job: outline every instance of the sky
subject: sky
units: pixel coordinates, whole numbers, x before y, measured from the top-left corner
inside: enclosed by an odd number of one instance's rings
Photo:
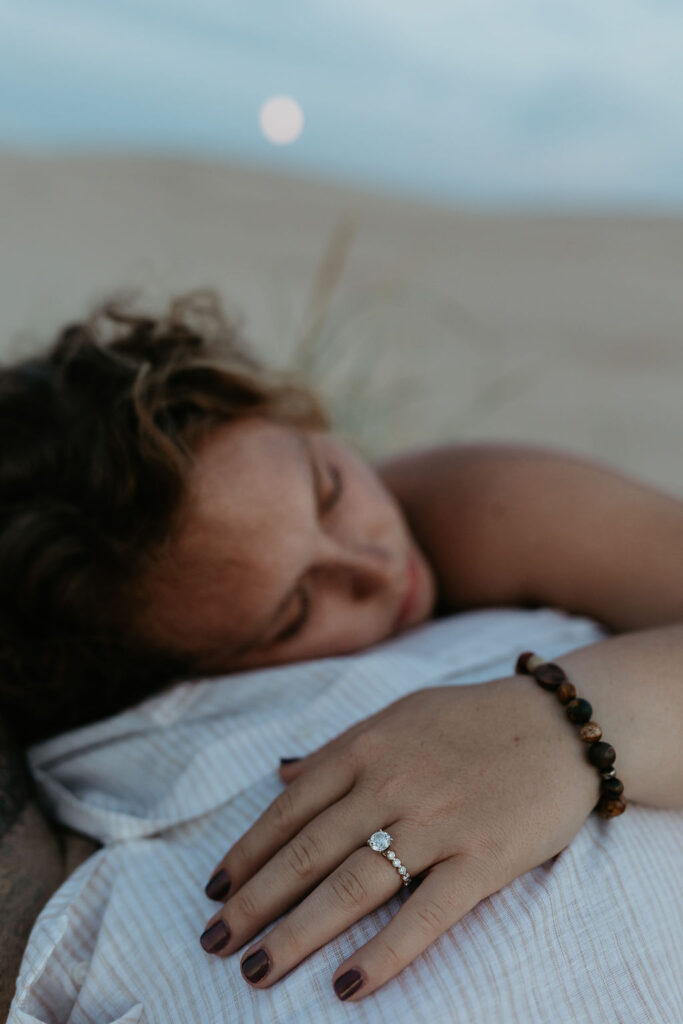
[[[683,210],[683,0],[574,0],[570,3],[535,0],[211,0],[0,0],[0,148],[54,152],[142,152],[217,159],[472,206]],[[293,97],[303,112],[303,132],[289,145],[275,145],[264,136],[258,117],[265,100],[278,94]]]

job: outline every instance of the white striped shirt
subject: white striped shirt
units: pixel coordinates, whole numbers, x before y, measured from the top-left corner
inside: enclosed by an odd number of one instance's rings
[[[359,654],[249,671],[176,687],[110,719],[62,735],[31,748],[29,760],[42,793],[58,820],[106,844],[67,879],[39,916],[25,951],[9,1024],[215,1024],[226,1021],[255,1024],[442,1022],[452,1024],[678,1024],[683,1020],[683,812],[630,804],[626,814],[610,822],[592,814],[566,849],[479,903],[395,978],[357,1003],[340,1003],[330,980],[338,965],[380,930],[409,895],[405,889],[321,948],[270,988],[255,990],[242,979],[239,965],[244,949],[225,959],[205,954],[198,937],[217,906],[203,892],[214,865],[283,787],[277,773],[280,756],[301,756],[410,691],[433,686],[472,684],[512,675],[517,655],[528,648],[550,659],[605,637],[597,623],[553,609],[493,608],[430,622]]]

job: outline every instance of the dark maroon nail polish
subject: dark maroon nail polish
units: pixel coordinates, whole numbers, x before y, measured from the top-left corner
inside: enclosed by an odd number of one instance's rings
[[[354,968],[347,971],[334,982],[334,988],[337,995],[341,1000],[345,1000],[359,989],[363,983],[363,978],[361,972]]]
[[[215,900],[223,899],[227,894],[231,885],[231,881],[226,871],[222,869],[212,876],[205,888],[205,892],[208,897]]]
[[[281,765],[285,765],[289,764],[294,763],[302,759],[301,757],[293,757],[289,758],[280,758]]]
[[[205,931],[200,938],[200,942],[204,950],[209,953],[215,953],[219,951],[226,945],[229,940],[231,935],[230,930],[224,921],[220,920]]]
[[[244,960],[241,965],[241,970],[245,978],[251,982],[258,982],[267,974],[271,966],[271,962],[267,952],[263,949],[258,949]]]

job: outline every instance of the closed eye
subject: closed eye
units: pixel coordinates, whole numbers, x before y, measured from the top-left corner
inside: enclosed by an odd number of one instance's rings
[[[332,490],[323,503],[322,511],[325,512],[337,504],[343,491],[343,485],[340,472],[336,466],[330,466],[330,473],[334,482]]]
[[[311,599],[308,590],[301,589],[301,603],[299,612],[293,621],[287,625],[283,631],[275,637],[274,643],[281,643],[291,639],[301,631],[310,617],[311,605]],[[336,466],[330,466],[330,474],[334,482],[332,490],[324,500],[321,511],[327,512],[338,503],[343,492],[343,485],[340,472]]]

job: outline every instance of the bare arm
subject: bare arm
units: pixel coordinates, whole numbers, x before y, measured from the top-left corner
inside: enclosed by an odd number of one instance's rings
[[[616,633],[623,633],[555,659],[566,671],[580,696],[591,703],[605,740],[615,746],[617,775],[624,784],[624,798],[656,807],[683,808],[683,683],[683,502],[593,462],[547,449],[510,445],[473,444],[446,446],[396,457],[377,467],[381,477],[398,498],[415,535],[437,573],[442,612],[508,604],[558,607],[596,619]],[[563,709],[553,700],[546,713],[564,720]],[[595,799],[598,795],[597,772],[586,763],[585,772],[595,772]],[[517,677],[522,688],[535,685],[525,677]],[[577,741],[577,758],[586,759],[582,744]]]
[[[558,607],[596,619],[615,632],[683,621],[683,502],[594,461],[550,449],[523,445],[475,443],[437,447],[394,457],[376,467],[381,478],[399,500],[415,536],[434,567],[439,585],[441,613],[506,604]]]
[[[577,691],[577,696],[588,701],[594,710],[591,719],[600,725],[603,733],[602,740],[612,745],[616,752],[615,770],[624,787],[624,799],[659,808],[683,809],[683,686],[680,678],[683,661],[683,624],[675,624],[614,636],[551,659],[563,668]],[[596,802],[599,796],[599,779],[597,771],[586,759],[586,745],[578,739],[578,728],[568,723],[565,710],[551,693],[545,693],[528,676],[514,676],[514,683],[537,690],[539,716],[546,715],[557,721],[557,729],[576,731],[576,780],[590,777]],[[549,657],[546,651],[538,650],[540,657]]]

